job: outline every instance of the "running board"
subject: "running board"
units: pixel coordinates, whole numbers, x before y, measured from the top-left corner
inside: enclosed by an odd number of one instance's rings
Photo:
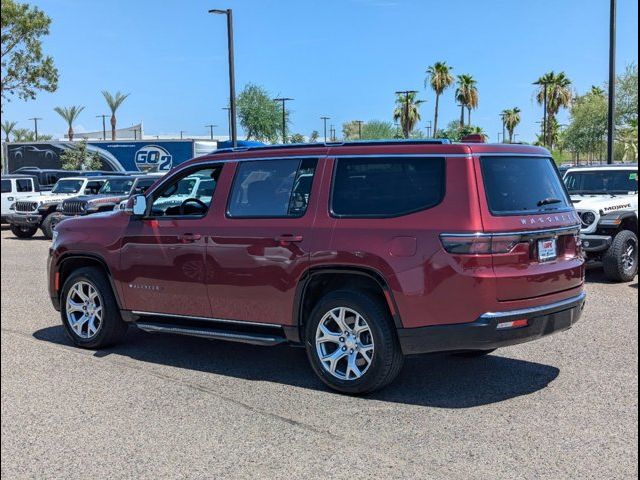
[[[269,334],[238,332],[211,328],[195,327],[186,327],[175,325],[160,323],[140,322],[136,322],[135,325],[142,330],[151,333],[169,333],[204,338],[214,340],[222,340],[264,346],[272,346],[287,342],[287,339],[283,336]]]

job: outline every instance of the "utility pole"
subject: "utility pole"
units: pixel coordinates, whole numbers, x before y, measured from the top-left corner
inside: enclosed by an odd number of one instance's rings
[[[404,121],[403,129],[404,137],[409,138],[409,99],[410,95],[418,93],[416,90],[405,90],[403,91],[396,91],[395,93],[398,95],[405,95]]]
[[[236,109],[235,80],[234,50],[233,31],[233,18],[232,9],[221,10],[217,9],[211,9],[209,13],[226,15],[227,21],[228,51],[229,83],[230,111],[230,134],[233,149],[237,147]]]
[[[498,140],[498,143],[500,143],[500,136],[505,134],[502,132],[498,132],[497,136]]]
[[[319,117],[323,120],[324,128],[324,141],[326,144],[327,140],[327,120],[328,120],[332,117],[325,116],[321,116],[323,117]]]
[[[181,130],[180,133],[180,137],[181,141],[183,139],[183,135],[184,131]]]
[[[609,66],[608,119],[607,142],[607,163],[612,164],[614,160],[614,145],[615,123],[615,107],[616,77],[615,73],[616,47],[616,17],[617,9],[616,0],[610,0],[610,21],[609,44]]]
[[[427,138],[431,138],[432,136],[432,121],[430,120],[429,119],[428,124],[426,127],[427,133]]]
[[[231,111],[230,107],[222,107],[222,109],[227,111],[228,121],[228,131],[229,141],[231,141],[232,134],[231,129]]]
[[[279,97],[281,98],[275,98],[274,101],[283,103],[282,104],[282,134],[283,144],[287,144],[286,127],[286,102],[294,100],[293,98],[283,97]]]
[[[102,114],[101,115],[97,115],[96,118],[102,118],[102,122],[103,138],[101,139],[106,140],[106,123],[105,119],[109,116],[108,115]]]
[[[38,141],[38,120],[42,120],[42,118],[38,117],[34,117],[29,119],[34,121],[34,127],[35,141]]]
[[[544,112],[543,117],[543,144],[546,148],[547,144],[547,121],[548,123],[547,114],[547,104],[548,98],[547,100],[548,92],[548,86],[545,82],[544,87],[544,95],[543,108]]]
[[[332,123],[330,126],[330,131],[331,141],[334,142],[335,142],[335,131],[334,126]]]
[[[210,139],[213,140],[214,138],[214,134],[213,129],[216,127],[218,127],[218,125],[213,124],[207,125],[204,126],[210,129]]]
[[[358,126],[358,133],[359,139],[362,139],[362,125],[364,122],[360,120],[355,120],[355,122]]]

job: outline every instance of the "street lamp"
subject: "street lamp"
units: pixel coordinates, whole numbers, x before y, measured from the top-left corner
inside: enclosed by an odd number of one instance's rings
[[[404,137],[407,138],[409,137],[409,128],[408,130],[409,123],[408,119],[409,113],[409,95],[419,93],[415,90],[404,90],[402,91],[395,91],[396,95],[405,95],[405,111],[404,109],[405,124],[403,127],[404,132]]]
[[[323,117],[319,117],[323,120],[324,128],[324,141],[326,144],[327,140],[327,120],[328,120],[332,117],[325,116],[321,116]]]
[[[281,98],[275,98],[274,101],[283,103],[282,104],[282,132],[283,144],[287,144],[286,129],[286,102],[294,100],[293,98],[283,97],[279,97]]]
[[[204,126],[210,129],[210,139],[212,140],[214,139],[214,135],[213,130],[216,126],[217,127],[219,126],[215,124],[209,124]]]
[[[102,118],[102,123],[103,137],[103,141],[106,140],[106,126],[105,119],[106,119],[108,115],[102,114],[100,115],[96,115],[96,118]]]
[[[364,122],[360,120],[355,120],[355,122],[358,126],[358,131],[359,139],[362,139],[362,125]]]
[[[211,9],[208,13],[226,15],[227,21],[228,49],[229,82],[230,112],[230,134],[233,148],[237,147],[236,111],[235,80],[234,62],[233,27],[233,20],[232,9],[221,10],[217,9]]]
[[[34,118],[29,118],[29,120],[33,120],[34,122],[34,127],[35,141],[38,141],[38,120],[42,120],[42,118],[38,117],[32,117]]]

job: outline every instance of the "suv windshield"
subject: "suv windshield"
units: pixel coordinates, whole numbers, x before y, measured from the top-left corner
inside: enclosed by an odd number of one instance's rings
[[[637,171],[604,169],[595,171],[576,171],[568,173],[564,179],[570,194],[620,194],[637,193],[638,189],[638,175]]]
[[[68,180],[60,180],[56,183],[50,193],[78,193],[82,187],[84,180]]]
[[[129,193],[134,182],[134,178],[120,178],[116,179],[111,179],[106,182],[101,188],[98,193],[101,194],[127,194]]]
[[[531,157],[516,157],[481,157],[481,163],[482,171],[488,203],[492,214],[501,215],[532,214],[543,212],[565,210],[570,208],[570,202],[563,187],[562,182],[551,158]]]

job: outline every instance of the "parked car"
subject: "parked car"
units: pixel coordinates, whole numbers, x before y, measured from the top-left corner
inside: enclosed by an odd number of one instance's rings
[[[602,263],[605,274],[611,281],[626,282],[635,279],[638,269],[638,165],[614,165],[571,169],[566,173],[564,180],[582,222],[581,237],[583,249],[588,260]]]
[[[391,382],[399,373],[405,355],[447,351],[468,357],[485,355],[497,348],[529,341],[570,328],[580,317],[585,301],[584,262],[579,242],[580,222],[547,149],[521,145],[453,144],[442,140],[262,147],[219,151],[180,165],[144,194],[129,198],[126,209],[62,222],[57,226],[48,259],[50,297],[71,340],[79,347],[99,349],[120,341],[131,323],[144,331],[178,334],[270,346],[285,343],[303,345],[315,374],[330,388],[356,395],[373,391]],[[214,181],[215,192],[184,198],[177,185],[193,176]],[[156,205],[181,196],[170,209],[156,209]]]
[[[59,204],[67,197],[82,195],[97,195],[101,187],[108,179],[117,177],[72,177],[60,179],[49,193],[41,195],[23,198],[12,205],[13,212],[8,218],[13,234],[19,238],[31,238],[40,227],[46,239],[51,239],[53,232],[52,218],[51,214],[55,212]]]
[[[6,175],[1,178],[2,189],[1,198],[1,223],[4,224],[8,223],[8,216],[12,213],[10,209],[12,204],[24,198],[32,196],[39,193],[40,189],[37,178],[33,176],[25,175]]]
[[[151,174],[145,175],[139,174],[135,175],[112,177],[104,183],[96,195],[86,195],[68,198],[64,199],[57,207],[57,211],[51,214],[51,219],[52,227],[64,219],[77,216],[83,216],[97,213],[110,211],[117,207],[122,201],[127,199],[130,195],[137,194],[142,194],[158,180],[164,174]]]
[[[33,176],[37,178],[41,190],[51,190],[58,180],[62,178],[76,177],[82,174],[81,172],[77,171],[50,169],[42,169],[35,167],[22,167],[11,173],[15,174],[23,174]]]

